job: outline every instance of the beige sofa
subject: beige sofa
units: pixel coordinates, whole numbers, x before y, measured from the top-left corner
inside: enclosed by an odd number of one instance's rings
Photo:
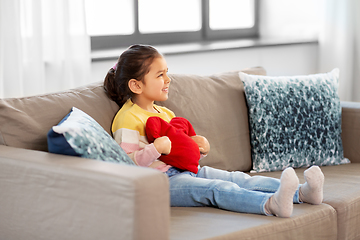
[[[46,135],[50,128],[58,123],[70,110],[74,106],[89,114],[108,132],[113,118],[119,107],[107,98],[102,87],[102,81],[87,86],[64,92],[23,98],[0,100],[0,239],[140,239],[304,239],[308,240],[313,239],[360,239],[360,103],[342,103],[342,135],[345,157],[350,158],[351,164],[321,167],[325,175],[324,203],[320,205],[296,204],[291,218],[281,218],[250,214],[235,213],[209,207],[169,208],[168,181],[166,175],[151,169],[104,162],[82,158],[48,153]],[[208,76],[173,74],[169,100],[162,104],[173,110],[176,115],[188,118],[198,133],[207,137],[212,147],[209,155],[201,161],[201,164],[232,171],[236,170],[247,171],[251,170],[251,160],[248,117],[243,85],[236,71]],[[262,67],[245,70],[250,73],[264,74]],[[280,178],[281,171],[260,174]],[[296,169],[300,182],[304,181],[302,176],[304,169]]]

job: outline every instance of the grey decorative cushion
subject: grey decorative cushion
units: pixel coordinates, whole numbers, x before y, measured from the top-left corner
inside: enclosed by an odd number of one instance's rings
[[[304,76],[276,77],[250,75],[240,72],[239,75],[244,84],[245,93],[248,106],[251,141],[253,168],[257,172],[281,170],[290,166],[296,168],[314,165],[334,165],[348,163],[349,159],[344,159],[341,135],[341,110],[340,101],[337,93],[338,87],[339,70],[335,69],[329,73]]]
[[[132,165],[136,165],[116,142],[95,120],[85,113],[77,108],[73,107],[71,111],[57,126],[53,126],[47,135],[49,152],[54,153],[76,156],[104,161]]]

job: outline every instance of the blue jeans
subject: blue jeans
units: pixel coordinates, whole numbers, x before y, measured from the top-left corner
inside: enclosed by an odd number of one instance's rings
[[[176,207],[184,207],[211,206],[236,212],[262,214],[267,215],[265,211],[265,204],[267,201],[280,186],[280,180],[275,178],[260,176],[249,176],[248,174],[238,171],[234,172],[230,172],[205,166],[199,169],[197,174],[187,171],[182,172],[174,168],[170,168],[167,173],[169,177],[170,189],[171,206]],[[299,187],[293,198],[293,203],[300,203],[299,198]]]

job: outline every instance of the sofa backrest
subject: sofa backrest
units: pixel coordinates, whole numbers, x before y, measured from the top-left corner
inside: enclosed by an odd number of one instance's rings
[[[187,118],[192,124],[197,134],[205,136],[210,143],[211,149],[207,157],[201,160],[200,164],[231,171],[239,170],[242,171],[248,171],[252,168],[248,114],[243,84],[238,75],[237,71],[206,76],[177,74],[169,74],[171,81],[168,101],[156,103],[173,110],[176,116]],[[265,75],[266,73],[262,67],[241,70],[249,74]]]
[[[172,81],[168,100],[157,104],[168,107],[178,116],[187,118],[192,124],[197,134],[205,136],[210,142],[211,150],[207,157],[201,160],[200,164],[232,171],[239,170],[248,172],[251,168],[251,152],[247,109],[243,85],[238,75],[238,71],[205,76],[180,74],[169,74]],[[102,81],[87,86],[74,89],[68,91],[38,96],[19,98],[0,99],[0,144],[16,147],[36,150],[47,151],[47,133],[51,127],[59,123],[70,111],[73,106],[77,107],[91,116],[110,134],[112,120],[119,108],[116,104],[107,97],[102,86]],[[252,68],[242,71],[252,74],[265,74],[265,70],[261,68]]]
[[[0,99],[0,144],[16,147],[36,150],[47,151],[47,133],[51,127],[58,124],[70,111],[73,106],[77,107],[91,116],[109,133],[112,119],[119,108],[116,104],[107,97],[102,86],[102,82],[97,83],[63,92],[43,95],[20,98],[16,98]]]

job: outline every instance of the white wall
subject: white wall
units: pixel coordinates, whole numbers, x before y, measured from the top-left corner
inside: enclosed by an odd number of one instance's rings
[[[199,74],[205,75],[227,71],[240,70],[248,67],[257,66],[262,66],[267,70],[267,74],[272,76],[285,75],[297,75],[317,73],[318,53],[318,45],[315,43],[303,44],[287,45],[267,47],[258,47],[238,49],[220,50],[206,52],[181,54],[165,55],[170,73]],[[92,81],[102,81],[108,71],[115,63],[117,59],[102,61],[96,61],[92,63]]]
[[[263,47],[227,50],[190,54],[166,56],[166,58],[168,63],[169,71],[175,73],[211,74],[220,72],[238,70],[254,66],[263,66],[267,71],[268,75],[287,75],[306,74],[316,72],[317,66],[317,44],[309,44],[307,45],[293,45],[285,46]]]
[[[274,0],[268,1],[264,0],[260,2],[260,37],[317,37],[321,19],[323,12],[325,0]]]

